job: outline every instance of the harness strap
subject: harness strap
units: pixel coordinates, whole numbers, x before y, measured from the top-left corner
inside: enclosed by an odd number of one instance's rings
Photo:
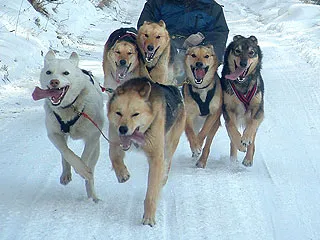
[[[62,119],[57,113],[53,111],[54,114],[58,122],[59,122],[61,131],[65,133],[69,133],[70,131],[70,127],[72,127],[77,121],[80,117],[83,112],[83,109],[80,113],[80,114],[78,113],[72,120],[68,121],[65,123]]]
[[[205,102],[202,101],[200,97],[199,93],[193,91],[192,89],[192,85],[190,84],[188,84],[189,91],[191,96],[196,102],[198,104],[200,112],[201,113],[200,116],[206,116],[210,113],[209,106],[210,103],[214,95],[216,87],[216,84],[214,84],[213,88],[207,92],[207,94]]]
[[[250,103],[257,90],[257,81],[254,85],[251,90],[250,90],[245,94],[240,93],[236,88],[234,84],[235,83],[230,82],[231,88],[232,86],[233,91],[237,97],[244,105],[247,112]]]

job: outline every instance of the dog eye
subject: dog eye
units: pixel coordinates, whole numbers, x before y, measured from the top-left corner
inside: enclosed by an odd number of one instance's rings
[[[120,54],[120,51],[116,51],[115,50],[116,54]]]
[[[235,52],[235,54],[241,54],[241,51],[238,49],[236,49]]]
[[[117,115],[121,117],[122,117],[122,116],[121,112],[116,112]]]
[[[63,72],[63,75],[67,75],[71,74],[67,71]]]
[[[128,52],[128,55],[134,54],[132,52]]]
[[[141,113],[135,113],[131,116],[133,117],[137,116]]]
[[[251,51],[249,51],[248,55],[251,57],[255,55],[255,53],[252,49]]]
[[[157,36],[156,39],[160,39],[161,36]]]
[[[194,58],[196,58],[196,55],[194,54],[190,55]]]
[[[209,55],[205,55],[204,58],[209,58]]]
[[[149,37],[148,34],[145,34],[145,37],[148,38]]]
[[[49,75],[53,73],[49,70],[47,71],[46,72],[47,75]]]

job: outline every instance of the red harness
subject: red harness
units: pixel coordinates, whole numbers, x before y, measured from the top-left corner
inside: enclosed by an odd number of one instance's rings
[[[234,93],[238,98],[244,105],[247,112],[250,102],[255,94],[257,90],[257,81],[254,85],[251,90],[250,90],[245,94],[240,93],[236,88],[234,84],[235,83],[230,82],[230,84],[232,88]]]

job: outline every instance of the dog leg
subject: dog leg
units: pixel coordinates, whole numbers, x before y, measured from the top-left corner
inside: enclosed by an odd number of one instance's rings
[[[166,172],[164,173],[163,186],[166,184],[171,166],[172,158],[175,152],[180,140],[181,135],[185,128],[186,113],[183,109],[183,113],[177,119],[175,123],[171,128],[169,132],[167,133],[166,140],[165,154],[166,164],[165,168]]]
[[[74,169],[77,173],[85,179],[89,180],[93,178],[93,175],[89,167],[86,166],[81,160],[72,150],[68,148],[66,140],[62,134],[58,133],[48,133],[48,136],[51,141],[60,152],[62,156],[62,158],[66,160]]]
[[[241,142],[241,135],[237,128],[236,123],[236,116],[234,112],[230,111],[224,111],[224,116],[226,128],[230,139],[232,143],[239,151],[246,152],[246,148]]]
[[[192,153],[192,157],[194,158],[198,158],[200,155],[202,150],[200,145],[198,141],[198,138],[194,131],[193,120],[193,119],[187,117],[186,121],[185,130],[186,135],[189,142]]]
[[[149,161],[148,186],[146,196],[144,203],[144,213],[142,221],[143,225],[148,225],[152,227],[156,224],[155,217],[157,205],[158,200],[161,188],[161,183],[163,179],[164,161],[164,153],[162,152],[157,152],[159,153],[153,153],[152,159],[150,158],[148,159]],[[162,151],[163,151],[164,148],[162,146]],[[159,149],[161,149],[160,146]]]
[[[62,156],[62,166],[63,170],[61,175],[60,178],[60,183],[63,185],[67,185],[72,179],[71,166]]]
[[[230,143],[230,161],[232,162],[236,162],[237,160],[237,150],[236,146],[232,143],[232,140]]]
[[[86,140],[85,147],[83,152],[81,158],[86,165],[90,168],[94,176],[94,174],[95,166],[98,160],[100,152],[100,142],[99,140],[100,134],[96,134],[93,138],[90,138]],[[98,202],[99,200],[97,196],[96,196],[94,184],[94,178],[90,179],[92,180],[86,180],[85,183],[86,190],[88,198],[92,198],[94,202]]]
[[[210,153],[210,149],[212,142],[213,139],[217,131],[221,124],[220,119],[221,118],[217,118],[216,121],[210,130],[207,136],[204,148],[202,152],[202,154],[199,160],[197,161],[196,166],[199,168],[205,168],[206,166],[207,161],[209,153]],[[220,114],[219,115],[220,117]]]
[[[253,157],[255,150],[255,142],[256,132],[255,132],[253,137],[252,140],[251,144],[248,146],[247,151],[247,152],[244,159],[243,160],[242,164],[247,167],[251,167],[253,164]]]

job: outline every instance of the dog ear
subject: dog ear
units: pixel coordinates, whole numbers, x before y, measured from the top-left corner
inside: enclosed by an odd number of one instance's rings
[[[160,26],[164,28],[166,28],[166,25],[164,21],[162,20],[160,20],[159,23]]]
[[[214,56],[215,54],[214,48],[212,44],[209,44],[205,46],[207,48],[211,51]]]
[[[122,86],[118,86],[115,90],[114,93],[116,95],[120,95],[124,93],[124,90]]]
[[[150,98],[149,97],[151,92],[151,86],[150,82],[148,82],[138,91],[140,96],[146,99],[146,100]]]
[[[76,52],[72,52],[72,54],[71,54],[69,59],[72,61],[75,66],[78,66],[79,62],[79,58],[77,53]]]
[[[258,41],[256,37],[252,35],[253,36],[251,36],[248,38],[252,41],[257,45],[258,45]]]
[[[245,38],[241,35],[237,35],[233,37],[233,41],[236,41],[240,39]]]
[[[48,63],[47,62],[55,59],[55,55],[54,51],[51,50],[49,51],[48,52],[45,56],[44,60],[44,64]]]

